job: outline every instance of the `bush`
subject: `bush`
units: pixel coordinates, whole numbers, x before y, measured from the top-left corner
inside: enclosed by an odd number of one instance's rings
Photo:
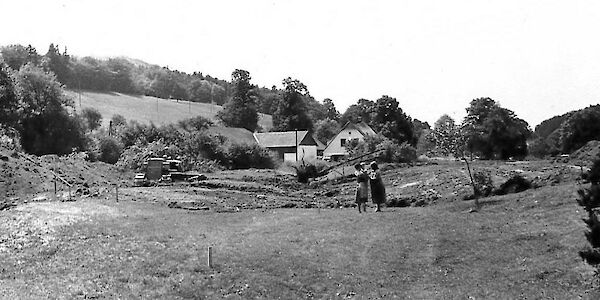
[[[68,154],[77,149],[83,150],[86,140],[82,124],[78,118],[69,115],[66,110],[61,109],[48,113],[28,118],[22,120],[21,141],[23,149],[28,153],[36,155],[54,154],[61,155]]]
[[[553,144],[551,139],[544,139],[538,138],[530,142],[528,149],[529,154],[535,157],[540,158],[544,158],[548,156],[552,156],[556,155],[560,153],[560,151],[557,146]]]
[[[0,145],[4,148],[13,150],[17,151],[21,151],[22,150],[20,142],[20,137],[18,131],[10,127],[6,127],[2,125],[0,125]]]
[[[116,127],[119,126],[127,126],[127,121],[125,117],[119,114],[114,114],[111,119],[112,125]]]
[[[307,183],[310,178],[318,177],[320,173],[328,167],[327,163],[319,160],[308,162],[303,162],[305,161],[295,163],[290,166],[295,169],[298,182]]]
[[[274,168],[275,166],[274,160],[269,151],[263,147],[258,145],[238,144],[231,144],[227,150],[231,168],[234,169],[263,168]]]
[[[407,143],[406,142],[400,145],[394,143],[389,140],[385,140],[380,146],[383,151],[382,155],[380,157],[381,160],[385,162],[396,163],[407,163],[415,161],[417,157],[416,149]]]
[[[120,156],[123,151],[123,147],[121,143],[115,138],[106,136],[102,136],[99,141],[99,155],[98,159],[103,162],[114,164],[119,160]]]
[[[189,118],[184,120],[180,120],[178,123],[178,127],[189,132],[196,131],[200,131],[206,129],[208,129],[213,123],[212,121],[204,117],[200,116],[195,116],[197,117]]]
[[[580,256],[589,263],[595,265],[600,263],[600,222],[598,219],[598,209],[600,206],[600,179],[598,176],[600,173],[600,158],[595,161],[593,166],[586,178],[591,184],[589,188],[583,188],[578,190],[579,198],[577,201],[579,205],[583,207],[588,214],[588,218],[584,220],[589,229],[585,234],[586,238],[592,247],[579,252]]]
[[[102,120],[102,116],[100,112],[96,109],[94,108],[84,108],[81,113],[81,116],[85,122],[86,128],[92,131],[100,127],[101,125]]]
[[[480,171],[473,173],[473,179],[476,189],[476,196],[480,196],[485,197],[490,196],[494,188],[492,180],[490,174],[486,172]]]
[[[496,195],[503,195],[513,193],[518,193],[524,191],[533,187],[532,183],[528,180],[519,174],[514,174],[516,175],[511,176],[507,181],[500,185],[500,187],[492,192]]]

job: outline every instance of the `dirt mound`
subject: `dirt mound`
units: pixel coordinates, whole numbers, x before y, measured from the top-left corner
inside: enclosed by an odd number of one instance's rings
[[[575,162],[578,161],[582,162],[585,164],[591,164],[592,162],[600,157],[600,141],[592,140],[587,143],[582,147],[574,152],[570,155],[570,159]]]
[[[57,177],[57,192],[67,192],[70,184],[72,193],[93,194],[101,187],[129,181],[131,175],[117,170],[114,166],[99,162],[92,163],[85,160],[85,154],[75,154],[61,157],[54,155],[47,155],[39,157],[4,147],[0,146],[0,203],[26,202],[40,195],[48,195],[54,193],[54,181]]]

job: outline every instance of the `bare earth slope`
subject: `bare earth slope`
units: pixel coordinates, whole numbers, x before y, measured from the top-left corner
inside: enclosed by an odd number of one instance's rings
[[[421,191],[433,189],[440,196],[425,207],[387,208],[384,212],[360,214],[351,208],[327,208],[351,203],[354,184],[350,180],[310,186],[297,184],[290,175],[278,171],[248,170],[210,174],[207,181],[194,186],[176,185],[146,188],[122,188],[118,203],[111,193],[79,198],[74,202],[27,203],[0,212],[0,296],[7,298],[228,298],[410,298],[418,299],[579,298],[594,299],[593,270],[578,257],[577,251],[585,246],[583,213],[575,203],[578,169],[568,165],[556,165],[546,162],[509,163],[477,162],[473,168],[490,170],[498,183],[515,171],[539,181],[541,187],[521,193],[485,198],[480,213],[467,213],[473,203],[459,199],[469,192],[463,163],[450,162],[442,164],[385,167],[384,178],[390,194],[396,197],[421,197]],[[206,266],[207,246],[213,247],[213,268]],[[276,207],[314,207],[310,209],[284,209]],[[201,208],[209,210],[174,209],[169,207]]]

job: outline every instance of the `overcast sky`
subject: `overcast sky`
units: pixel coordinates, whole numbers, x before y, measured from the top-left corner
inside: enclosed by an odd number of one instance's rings
[[[445,112],[460,121],[470,100],[489,96],[530,123],[531,127],[552,116],[600,103],[600,1],[448,1],[243,1],[103,1],[67,0],[54,1],[0,0],[3,25],[0,31],[0,46],[17,43],[34,45],[40,54],[45,54],[50,43],[67,46],[70,55],[103,57],[126,56],[190,73],[194,71],[229,80],[232,71],[237,68],[249,70],[255,84],[268,87],[281,84],[282,79],[290,76],[304,82],[317,100],[331,98],[341,112],[360,98],[375,100],[382,95],[394,96],[408,115],[432,124]]]

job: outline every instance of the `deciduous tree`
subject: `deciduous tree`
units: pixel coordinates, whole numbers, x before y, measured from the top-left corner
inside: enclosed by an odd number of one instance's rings
[[[332,120],[337,121],[339,120],[341,116],[340,112],[336,109],[335,104],[334,104],[332,99],[328,98],[323,99],[323,105],[326,111],[326,118]]]
[[[96,109],[94,108],[84,108],[81,113],[82,118],[85,122],[87,129],[91,130],[92,131],[100,127],[102,120],[102,116],[100,112]]]
[[[250,82],[251,77],[248,71],[237,69],[232,73],[232,80],[234,88],[232,97],[219,112],[217,116],[226,126],[233,127],[242,127],[254,132],[258,125],[258,113],[256,101],[256,97],[254,91],[254,87]]]
[[[493,100],[489,98],[479,98],[471,101],[470,105],[467,109],[467,115],[463,121],[461,133],[464,136],[468,150],[485,158],[496,158],[506,159],[513,156],[522,157],[527,154],[527,149],[526,140],[530,136],[531,132],[526,121],[519,118],[511,111],[501,107]]]
[[[378,99],[375,106],[374,117],[370,125],[379,133],[396,143],[399,144],[406,142],[412,145],[416,144],[412,122],[411,118],[405,114],[399,106],[398,101],[394,98],[385,95]]]
[[[432,134],[433,140],[435,141],[436,149],[441,155],[447,156],[455,153],[455,149],[459,132],[459,127],[456,125],[454,120],[448,115],[444,114],[435,122],[434,127]]]
[[[315,127],[315,132],[317,137],[321,142],[326,143],[332,138],[340,131],[340,127],[339,123],[334,120],[330,119],[321,120],[316,122]]]
[[[289,77],[283,80],[284,90],[282,99],[278,102],[276,111],[273,116],[273,122],[274,130],[278,131],[299,130],[312,130],[313,124],[307,113],[307,108],[303,97],[309,94],[306,86],[298,80]]]
[[[340,124],[345,124],[348,122],[357,123],[362,121],[372,126],[371,122],[375,109],[375,102],[370,100],[361,98],[354,104],[347,108],[347,109],[341,117],[340,120]]]

